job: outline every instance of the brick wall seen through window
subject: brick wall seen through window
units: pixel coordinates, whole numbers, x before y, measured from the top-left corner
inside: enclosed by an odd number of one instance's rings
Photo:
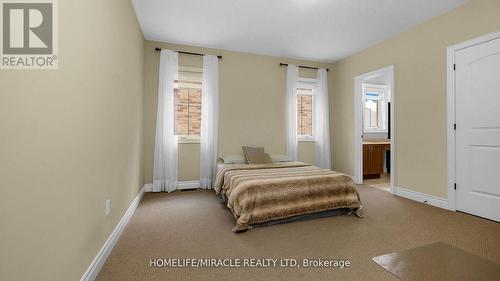
[[[313,136],[313,98],[311,89],[307,89],[299,88],[297,91],[297,134],[304,136]]]
[[[201,73],[189,73],[180,71],[179,74],[180,79],[174,83],[177,85],[174,91],[175,113],[175,134],[179,136],[199,136],[201,131],[201,99],[202,95],[201,84]]]

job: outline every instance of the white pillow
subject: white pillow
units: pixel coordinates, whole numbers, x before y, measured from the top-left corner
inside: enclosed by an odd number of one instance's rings
[[[240,155],[225,155],[227,156],[223,156],[219,157],[222,162],[226,164],[245,164],[246,162],[246,160],[244,156]]]
[[[272,154],[271,157],[274,163],[275,162],[288,162],[290,161],[287,155],[276,154]]]

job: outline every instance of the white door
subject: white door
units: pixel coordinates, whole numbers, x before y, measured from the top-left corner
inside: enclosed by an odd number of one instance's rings
[[[456,105],[456,179],[457,183],[456,198],[456,209],[465,212],[500,222],[500,38],[457,51],[455,55],[456,69],[455,75]]]

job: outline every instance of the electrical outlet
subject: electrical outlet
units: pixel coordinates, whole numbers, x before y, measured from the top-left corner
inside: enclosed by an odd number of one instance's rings
[[[105,203],[105,213],[107,217],[110,214],[111,210],[111,199],[107,199]]]

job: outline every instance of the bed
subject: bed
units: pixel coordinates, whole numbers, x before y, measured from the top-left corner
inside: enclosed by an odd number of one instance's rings
[[[362,204],[355,185],[351,177],[334,171],[322,169],[311,165],[299,162],[282,162],[270,164],[219,164],[214,187],[216,193],[221,195],[227,206],[231,211],[236,221],[233,231],[238,232],[246,230],[252,227],[302,218],[321,217],[328,215],[336,214],[341,211],[361,217]]]

